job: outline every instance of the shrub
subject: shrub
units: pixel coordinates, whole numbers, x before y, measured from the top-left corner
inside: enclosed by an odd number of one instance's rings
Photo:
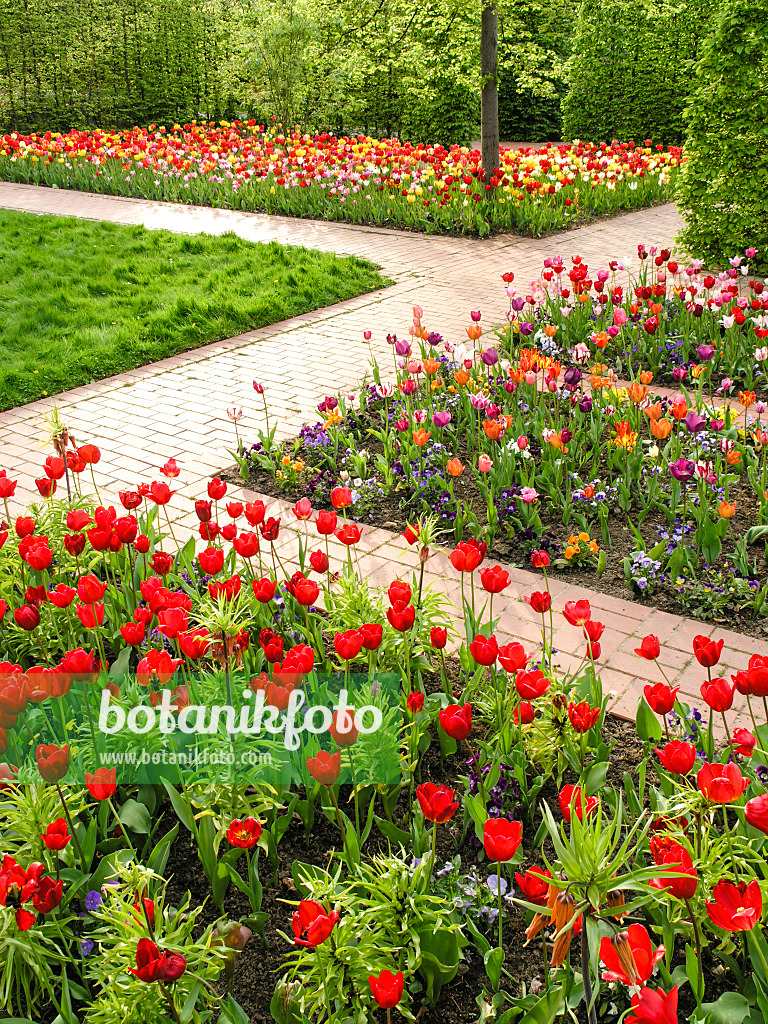
[[[688,159],[678,190],[680,206],[687,222],[682,238],[690,254],[719,264],[750,246],[758,247],[758,259],[765,267],[768,242],[768,124],[765,117],[765,99],[768,88],[768,57],[765,44],[768,37],[768,0],[742,0],[723,5],[702,47],[690,102],[685,112],[687,129],[686,148]]]
[[[702,3],[684,0],[583,0],[576,26],[572,58],[569,63],[570,88],[563,102],[563,137],[599,140],[648,138],[667,144],[680,141],[684,133],[682,114],[687,98],[692,71],[700,38],[706,27],[711,0]]]

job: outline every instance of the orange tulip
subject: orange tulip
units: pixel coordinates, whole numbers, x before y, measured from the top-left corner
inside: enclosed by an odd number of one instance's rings
[[[446,467],[449,474],[453,477],[457,477],[461,475],[465,468],[458,458],[455,457],[447,461]]]
[[[432,434],[423,428],[416,429],[418,430],[413,430],[412,434],[414,443],[419,447],[425,446]]]
[[[598,349],[603,349],[608,346],[609,338],[606,332],[600,332],[592,335],[592,340]]]
[[[440,362],[432,358],[429,358],[424,361],[423,366],[425,373],[430,375],[436,373],[440,366]]]
[[[750,407],[756,402],[756,396],[754,391],[740,391],[738,395],[739,402],[745,409]]]
[[[661,418],[662,414],[662,408],[661,403],[657,401],[653,404],[647,407],[644,411],[645,413],[651,421],[655,421]]]
[[[632,402],[638,404],[646,398],[648,391],[647,387],[637,382],[632,382],[627,390],[628,396]]]
[[[734,450],[727,453],[727,463],[730,465],[737,465],[741,463],[741,453]]]
[[[650,309],[653,314],[657,315],[661,314],[663,306],[659,303],[654,303],[650,305]]]
[[[469,338],[474,341],[480,338],[482,333],[482,330],[479,324],[474,323],[466,328],[466,332]]]
[[[521,369],[510,369],[509,374],[510,379],[513,383],[518,385],[524,382],[525,376],[525,371]]]
[[[699,364],[691,367],[691,372],[694,379],[698,379],[699,377],[705,369],[705,364]]]
[[[752,433],[752,436],[755,443],[763,446],[768,445],[768,432],[763,430],[759,427],[756,427]]]
[[[736,502],[729,503],[724,500],[719,503],[718,512],[722,518],[729,519],[734,516],[736,508]]]
[[[645,370],[640,373],[639,378],[641,383],[645,385],[649,385],[653,379],[653,374],[650,370]]]
[[[688,412],[688,407],[686,402],[683,400],[672,405],[672,413],[676,420],[684,419]]]
[[[458,370],[454,374],[454,379],[457,385],[461,387],[467,384],[470,378],[468,371],[463,368]]]
[[[502,425],[496,420],[490,420],[486,419],[483,423],[483,429],[487,437],[491,440],[497,440],[502,432]]]
[[[544,328],[544,332],[547,337],[553,337],[556,333],[558,329],[558,325],[548,324]]]
[[[660,440],[666,439],[672,431],[673,425],[667,418],[661,418],[663,419],[651,421],[650,429],[654,437]]]

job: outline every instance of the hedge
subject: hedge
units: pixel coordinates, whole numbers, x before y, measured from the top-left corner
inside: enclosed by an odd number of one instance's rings
[[[765,110],[768,94],[768,0],[729,0],[723,6],[701,48],[701,56],[696,68],[691,100],[686,111],[687,131],[685,147],[688,159],[679,183],[678,200],[687,225],[681,237],[690,255],[706,259],[710,266],[723,266],[727,259],[753,246],[758,249],[757,265],[768,269],[768,117]]]
[[[569,90],[562,104],[564,137],[594,141],[618,139],[623,141],[651,139],[662,144],[679,143],[685,134],[682,113],[687,99],[698,46],[712,12],[712,0],[582,0],[573,41],[573,54],[569,63]]]

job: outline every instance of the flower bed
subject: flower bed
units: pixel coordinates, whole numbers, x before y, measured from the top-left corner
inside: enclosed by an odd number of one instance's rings
[[[352,515],[360,521],[404,529],[409,521],[430,512],[449,547],[471,536],[504,561],[550,570],[604,589],[753,630],[752,622],[765,616],[768,581],[764,553],[768,526],[767,403],[765,370],[768,302],[762,281],[748,278],[748,255],[717,277],[675,262],[668,251],[639,249],[639,270],[624,283],[625,262],[593,271],[576,255],[568,265],[548,259],[540,279],[517,290],[512,272],[504,275],[510,305],[501,327],[483,328],[485,313],[472,312],[463,343],[442,339],[417,306],[406,338],[390,337],[392,364],[373,366],[370,382],[350,393],[326,397],[319,405],[320,421],[305,426],[297,440],[276,446],[268,429],[241,447],[240,471],[259,491],[301,497],[330,508],[339,480],[350,482]],[[656,380],[667,375],[677,392],[655,391]]]
[[[602,625],[585,599],[553,612],[546,572],[535,600],[541,612],[540,642],[530,646],[499,634],[493,602],[511,583],[478,539],[461,540],[450,560],[471,582],[458,610],[425,583],[425,571],[436,541],[433,522],[425,516],[406,535],[419,554],[414,574],[377,591],[357,570],[353,556],[362,529],[348,518],[353,491],[339,482],[326,512],[302,497],[281,522],[261,500],[241,500],[217,477],[194,504],[197,534],[177,542],[180,468],[171,458],[158,479],[119,493],[116,506],[98,497],[98,446],[74,443],[64,423],[54,417],[41,490],[61,489],[30,510],[14,508],[15,481],[0,472],[5,521],[0,536],[0,748],[7,759],[0,767],[0,1010],[22,1021],[82,1020],[87,1024],[163,1024],[185,1021],[364,1021],[394,1011],[407,1019],[524,1021],[624,1019],[631,1024],[757,1019],[768,988],[768,947],[762,930],[768,769],[768,659],[755,655],[729,681],[717,676],[724,641],[701,635],[691,642],[709,720],[683,703],[658,662],[659,681],[646,686],[633,725],[609,719],[599,671]],[[560,671],[552,637],[561,619],[583,640],[580,665]],[[637,657],[656,663],[661,644],[650,634],[636,648]],[[265,963],[277,975],[265,988]]]
[[[538,235],[590,219],[665,201],[670,197],[682,157],[680,148],[624,143],[547,146],[542,150],[502,150],[491,199],[480,177],[480,152],[461,147],[417,146],[391,139],[273,134],[254,123],[221,123],[217,126],[201,124],[110,132],[100,131],[21,136],[16,133],[0,137],[0,178],[27,183],[162,200],[425,231],[487,234],[490,229]]]

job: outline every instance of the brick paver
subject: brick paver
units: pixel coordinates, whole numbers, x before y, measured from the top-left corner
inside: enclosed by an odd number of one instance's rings
[[[17,496],[22,503],[38,497],[33,482],[40,472],[45,436],[43,417],[55,404],[78,440],[96,442],[103,451],[96,477],[102,497],[115,501],[118,488],[155,477],[166,459],[175,455],[182,469],[174,502],[176,532],[196,529],[191,501],[204,492],[205,480],[232,462],[226,449],[234,447],[234,432],[225,412],[229,406],[243,407],[240,435],[253,438],[264,417],[251,386],[254,378],[264,383],[271,418],[279,423],[278,437],[291,437],[312,414],[318,397],[357,384],[375,354],[380,360],[391,358],[385,339],[388,332],[406,334],[414,302],[424,307],[426,325],[453,340],[464,338],[470,309],[482,309],[485,320],[499,320],[507,305],[500,274],[512,270],[520,290],[538,276],[546,256],[579,254],[594,268],[636,253],[636,244],[670,246],[682,223],[675,207],[668,205],[625,215],[541,240],[504,235],[483,240],[443,237],[54,190],[0,182],[0,207],[102,220],[189,233],[232,231],[251,241],[276,241],[371,259],[396,283],[387,288],[0,414],[3,442],[3,469],[20,481]],[[742,667],[761,644],[751,639],[562,582],[551,581],[556,612],[569,600],[587,596],[607,626],[602,639],[603,681],[617,713],[632,717],[643,684],[663,678],[657,666],[638,659],[632,651],[644,634],[655,631],[667,647],[659,662],[695,704],[703,672],[692,658],[691,639],[698,632],[724,636],[733,667]],[[416,557],[401,538],[381,529],[366,528],[357,558],[369,581],[385,584],[412,571]],[[522,598],[543,585],[541,575],[513,569],[513,585],[494,605],[499,635],[535,644],[539,636],[539,619]],[[458,583],[444,555],[435,554],[428,562],[426,580],[452,603],[461,602]],[[294,556],[302,527],[293,523],[286,503],[268,499],[271,514],[282,514],[285,526],[277,552],[283,561]],[[583,652],[578,631],[559,620],[556,635],[563,669],[575,668]],[[347,554],[335,541],[331,550],[337,567]],[[365,329],[374,333],[370,344],[363,339]]]

